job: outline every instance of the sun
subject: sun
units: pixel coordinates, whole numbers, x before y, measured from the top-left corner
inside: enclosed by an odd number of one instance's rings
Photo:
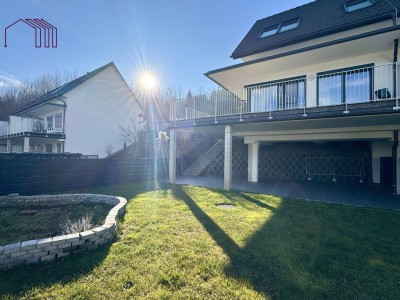
[[[154,89],[157,85],[157,80],[155,75],[151,73],[143,73],[140,77],[140,83],[146,90],[150,90]]]

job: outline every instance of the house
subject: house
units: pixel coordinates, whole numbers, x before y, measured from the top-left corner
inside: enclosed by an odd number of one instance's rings
[[[176,146],[176,135],[180,132],[192,132],[224,140],[224,150],[217,158],[222,161],[219,171],[224,177],[224,188],[230,189],[233,174],[246,175],[249,182],[256,182],[261,178],[276,178],[356,181],[379,183],[393,186],[395,192],[400,195],[400,176],[398,134],[400,123],[398,50],[400,34],[399,16],[400,0],[318,0],[257,21],[230,56],[234,59],[241,59],[240,63],[207,72],[205,75],[223,88],[207,96],[175,101],[171,107],[170,124],[170,160],[169,181],[175,183],[176,171],[175,159]],[[211,167],[219,165],[214,161]]]
[[[119,136],[119,126],[131,126],[132,122],[138,123],[142,121],[141,115],[142,110],[129,87],[121,75],[113,62],[111,62],[55,89],[43,95],[22,109],[11,115],[7,119],[0,121],[0,152],[71,152],[102,157],[106,156],[106,148],[116,150],[123,148],[123,142]]]

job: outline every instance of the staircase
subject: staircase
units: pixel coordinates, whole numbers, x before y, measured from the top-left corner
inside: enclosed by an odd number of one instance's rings
[[[221,140],[218,140],[216,144],[215,144],[186,170],[182,173],[186,176],[201,176],[205,171],[208,166],[217,156],[219,154],[224,151],[224,140],[220,139]]]

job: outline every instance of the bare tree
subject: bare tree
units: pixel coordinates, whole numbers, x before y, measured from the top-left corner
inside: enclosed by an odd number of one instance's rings
[[[74,79],[78,77],[78,71],[60,73],[58,70],[53,73],[46,73],[31,81],[26,81],[19,84],[0,85],[0,119],[7,117],[14,112],[24,107],[42,95]]]
[[[107,156],[111,155],[113,152],[114,148],[112,144],[110,143],[108,143],[105,148],[105,152]]]
[[[136,124],[135,120],[131,119],[130,125],[126,126],[119,125],[119,135],[122,140],[129,145],[131,145],[137,142],[139,138],[139,131],[137,123]]]

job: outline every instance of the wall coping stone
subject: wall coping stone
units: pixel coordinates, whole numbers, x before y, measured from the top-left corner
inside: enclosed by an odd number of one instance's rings
[[[29,196],[20,196],[17,194],[12,194],[5,196],[0,196],[0,207],[9,207],[33,205],[37,206],[64,205],[79,203],[97,203],[102,202],[114,206],[109,212],[103,225],[97,227],[83,232],[33,240],[19,242],[5,245],[0,245],[0,270],[9,269],[22,264],[29,264],[55,260],[67,256],[72,252],[83,252],[80,250],[90,250],[95,249],[99,246],[110,241],[115,236],[115,232],[117,217],[124,213],[127,202],[126,198],[108,195],[80,194],[43,195]]]

